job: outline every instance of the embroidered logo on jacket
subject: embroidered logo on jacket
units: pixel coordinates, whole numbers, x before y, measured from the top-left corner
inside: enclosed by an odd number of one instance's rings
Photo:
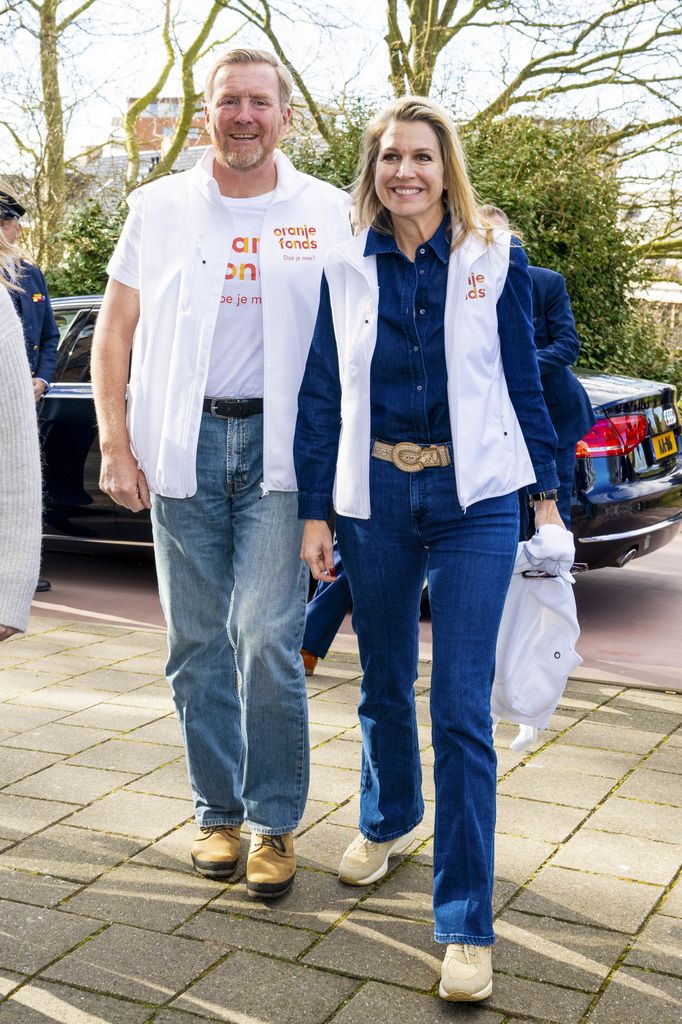
[[[486,296],[486,290],[483,286],[486,280],[484,275],[471,273],[468,277],[467,282],[467,287],[466,300],[472,299],[471,300],[483,298]]]
[[[46,301],[45,295],[38,293],[34,293],[32,296],[32,301],[35,303],[41,303]]]

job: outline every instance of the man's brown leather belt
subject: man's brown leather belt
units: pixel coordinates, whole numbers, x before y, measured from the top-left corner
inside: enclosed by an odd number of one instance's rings
[[[228,398],[205,398],[203,404],[203,412],[209,412],[213,417],[224,419],[235,417],[247,417],[263,413],[263,398],[238,399]]]
[[[378,440],[373,445],[371,453],[373,457],[386,461],[392,462],[397,468],[410,473],[417,472],[429,467],[444,467],[451,463],[450,455],[447,445],[434,445],[427,447],[422,447],[416,443],[402,442],[394,445]]]

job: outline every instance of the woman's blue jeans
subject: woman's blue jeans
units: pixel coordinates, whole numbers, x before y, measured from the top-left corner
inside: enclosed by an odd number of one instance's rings
[[[493,943],[492,908],[496,782],[496,757],[493,746],[490,701],[498,628],[515,558],[518,534],[518,494],[480,501],[461,511],[452,466],[405,473],[389,463],[372,458],[370,462],[371,519],[365,520],[337,516],[337,536],[353,597],[353,625],[358,637],[363,674],[359,712],[363,740],[360,818],[360,831],[372,841],[385,842],[408,832],[422,819],[421,771],[413,685],[417,676],[419,607],[424,576],[428,577],[433,639],[433,657],[430,701],[435,762],[436,813],[434,841],[434,914],[436,942],[484,945]]]
[[[307,569],[300,559],[302,524],[297,517],[297,493],[273,492],[261,497],[263,432],[262,415],[222,420],[204,412],[197,451],[197,493],[183,500],[153,495],[152,516],[160,596],[168,627],[169,657],[166,670],[182,732],[197,820],[200,826],[249,824],[256,833],[282,834],[294,830],[304,811],[308,787],[309,755],[306,688],[300,649],[304,628]]]

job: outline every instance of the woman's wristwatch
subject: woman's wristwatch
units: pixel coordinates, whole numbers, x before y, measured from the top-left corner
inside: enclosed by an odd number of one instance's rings
[[[546,500],[553,501],[557,501],[558,493],[557,489],[551,489],[549,490],[543,491],[532,494],[529,497],[529,505],[532,509],[536,502],[541,502]]]

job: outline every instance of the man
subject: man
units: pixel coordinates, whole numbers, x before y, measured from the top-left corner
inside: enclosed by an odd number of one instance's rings
[[[251,896],[276,897],[290,889],[296,871],[292,835],[306,803],[309,766],[305,680],[300,656],[307,572],[299,557],[301,539],[292,451],[298,393],[315,320],[324,252],[350,234],[346,194],[297,171],[276,147],[290,120],[291,77],[275,56],[263,51],[243,49],[227,52],[208,73],[204,114],[213,147],[194,169],[151,183],[129,196],[130,213],[108,269],[110,278],[93,342],[92,373],[102,452],[101,488],[133,512],[151,506],[160,594],[168,625],[169,651],[167,671],[183,736],[199,831],[190,852],[196,870],[211,877],[229,878],[237,866],[242,822],[252,830],[246,885]],[[131,352],[126,429],[125,396]]]
[[[577,361],[580,351],[580,344],[565,281],[561,274],[545,268],[528,266],[532,282],[533,323],[544,399],[558,439],[555,461],[560,482],[557,498],[558,510],[567,528],[571,528],[571,498],[574,484],[576,443],[587,433],[596,421],[589,398],[584,388],[569,368]],[[508,229],[510,223],[505,213],[497,207],[488,205],[481,207],[482,215]],[[522,502],[521,530],[524,536],[528,525],[529,512],[524,498]]]
[[[6,275],[17,287],[9,292],[22,325],[32,380],[33,395],[36,403],[40,401],[50,386],[56,364],[59,333],[54,317],[44,276],[39,267],[22,258],[19,262],[10,261]],[[0,228],[6,241],[13,246],[18,243],[21,232],[20,220],[27,211],[14,197],[4,190],[0,190]],[[48,579],[39,578],[36,591],[45,592],[52,588]]]

